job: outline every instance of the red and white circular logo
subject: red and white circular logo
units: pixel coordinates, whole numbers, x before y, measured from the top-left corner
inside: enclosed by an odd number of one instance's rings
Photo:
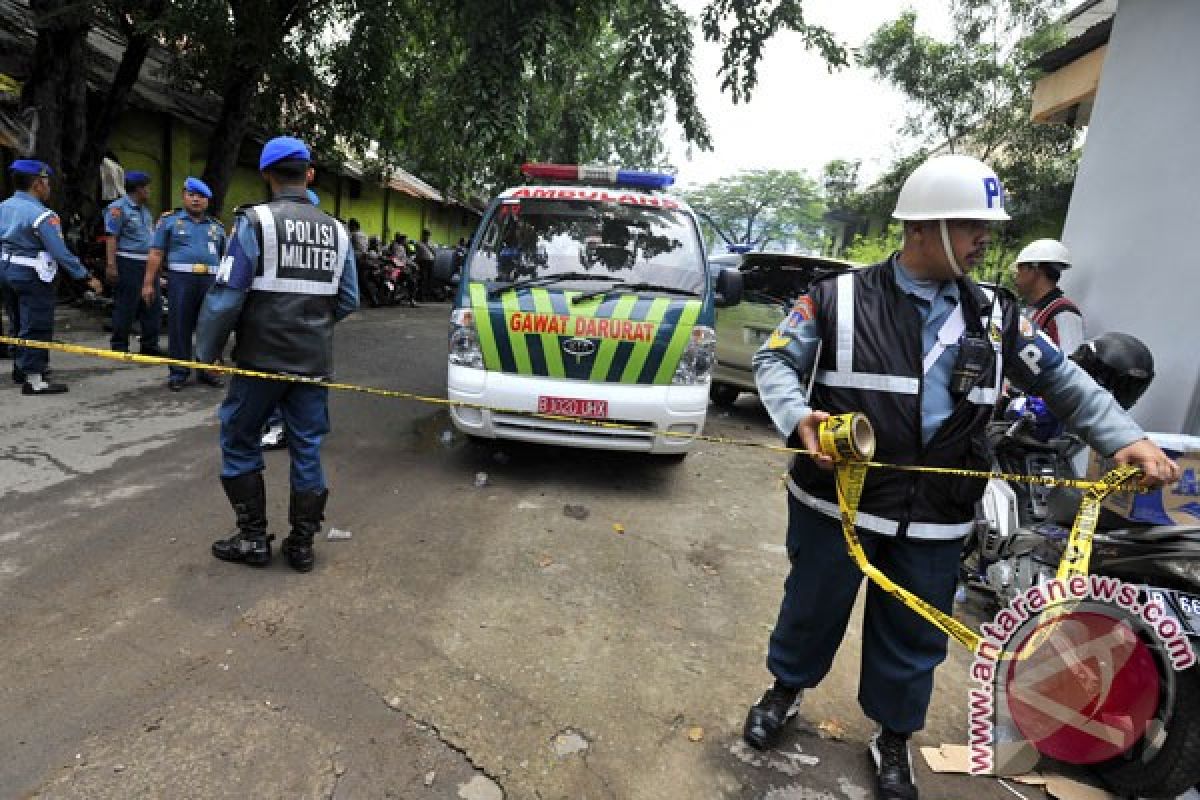
[[[1159,704],[1160,677],[1150,650],[1126,622],[1103,613],[1077,610],[1042,623],[1022,640],[1009,667],[1006,687],[1010,715],[1022,734],[1044,754],[1070,764],[1092,764],[1113,758],[1129,750],[1143,735]]]

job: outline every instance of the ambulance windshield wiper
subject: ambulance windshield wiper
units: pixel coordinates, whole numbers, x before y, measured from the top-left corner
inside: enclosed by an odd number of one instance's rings
[[[700,294],[694,291],[650,283],[621,283],[607,288],[585,293],[574,297],[571,303],[578,303],[615,293],[625,293],[645,291],[654,291],[697,298]]]
[[[579,272],[558,273],[558,274],[527,279],[496,287],[490,290],[487,295],[489,299],[494,299],[506,292],[524,288],[546,286],[557,282],[570,280],[591,281],[614,281],[611,276]]]

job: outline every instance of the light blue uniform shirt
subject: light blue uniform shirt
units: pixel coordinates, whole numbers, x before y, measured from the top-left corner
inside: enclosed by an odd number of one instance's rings
[[[209,274],[215,274],[225,246],[226,238],[224,229],[219,221],[206,215],[198,221],[194,219],[183,209],[163,217],[154,232],[150,247],[163,252],[164,267],[176,271],[194,273],[193,265],[207,265]]]
[[[88,272],[75,255],[70,252],[62,238],[61,223],[57,214],[46,208],[42,202],[28,192],[18,191],[0,205],[0,261],[8,275],[16,279],[26,279],[37,275],[34,267],[8,262],[10,255],[24,259],[35,258],[41,252],[46,252],[75,279],[87,278]]]
[[[116,237],[116,246],[118,255],[130,254],[145,257],[150,247],[154,229],[150,212],[146,207],[134,204],[126,195],[113,201],[105,210],[105,228],[107,233]]]
[[[893,261],[898,288],[911,298],[923,321],[922,334],[922,356],[928,353],[937,341],[938,333],[960,301],[958,284],[953,281],[918,280],[911,275],[897,257]],[[921,396],[922,442],[927,445],[937,430],[954,409],[955,401],[949,390],[953,367],[960,348],[956,343],[948,346],[924,377]]]

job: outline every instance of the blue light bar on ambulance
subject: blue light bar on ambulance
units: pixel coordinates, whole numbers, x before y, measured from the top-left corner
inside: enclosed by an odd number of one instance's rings
[[[674,183],[674,176],[664,173],[629,170],[603,166],[566,165],[538,163],[527,163],[521,166],[522,173],[531,178],[598,184],[604,184],[649,190],[664,189]]]

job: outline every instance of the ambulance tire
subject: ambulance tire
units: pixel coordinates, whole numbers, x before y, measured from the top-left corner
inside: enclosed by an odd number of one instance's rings
[[[723,408],[728,408],[733,407],[741,392],[740,389],[730,384],[715,382],[710,386],[710,399],[716,405]]]
[[[658,457],[661,462],[666,465],[671,466],[682,464],[688,455],[690,451],[685,451],[677,453],[660,454]]]
[[[1167,727],[1166,737],[1157,753],[1148,761],[1143,761],[1134,753],[1097,764],[1094,768],[1106,785],[1122,796],[1135,796],[1148,799],[1178,797],[1200,781],[1200,667],[1194,666],[1175,675],[1175,694],[1172,700],[1172,718]]]

